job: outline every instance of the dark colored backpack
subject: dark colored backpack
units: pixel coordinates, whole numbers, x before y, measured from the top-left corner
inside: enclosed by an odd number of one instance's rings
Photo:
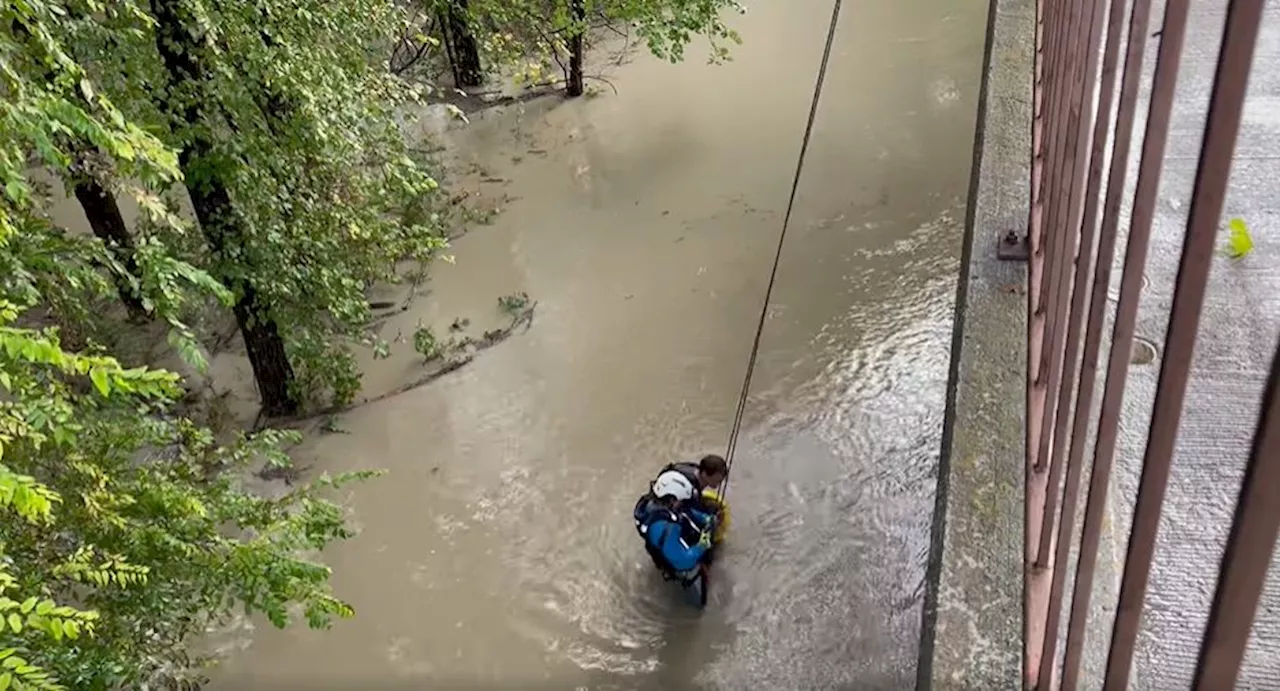
[[[672,511],[656,502],[651,493],[647,493],[639,498],[633,510],[633,516],[638,534],[647,541],[647,528],[658,520],[669,520],[678,524],[678,516]]]

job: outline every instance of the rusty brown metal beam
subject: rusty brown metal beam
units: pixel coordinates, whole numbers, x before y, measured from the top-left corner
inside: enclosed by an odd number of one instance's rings
[[[1261,414],[1250,457],[1243,480],[1230,535],[1222,562],[1217,588],[1200,654],[1193,688],[1197,691],[1212,691],[1235,688],[1258,604],[1280,529],[1280,511],[1275,510],[1280,503],[1280,348],[1278,346],[1264,394]]]
[[[1105,488],[1113,460],[1136,317],[1164,154],[1184,30],[1184,25],[1163,38],[1157,64],[1137,181],[1119,301],[1117,308],[1099,423],[1084,539],[1092,541],[1092,551],[1081,549],[1081,560],[1096,557],[1097,533],[1105,504]],[[1130,45],[1121,97],[1120,126],[1131,129],[1137,89],[1141,74],[1141,60],[1150,8],[1149,0],[1136,0],[1130,23]],[[1118,217],[1120,195],[1123,189],[1123,177],[1109,181],[1108,197],[1104,212],[1104,224],[1109,213]],[[1187,0],[1170,0],[1170,7],[1181,3],[1184,24]],[[1117,147],[1115,158],[1123,159],[1128,150]],[[1077,591],[1080,586],[1086,572],[1082,570],[1077,579]],[[1102,491],[1096,491],[1099,478]],[[1073,604],[1073,621],[1077,610]],[[1109,229],[1104,225],[1104,238]]]
[[[1045,388],[1045,401],[1039,412],[1036,458],[1036,471],[1049,470],[1047,497],[1052,498],[1057,476],[1050,464],[1051,423],[1056,398],[1054,394],[1058,381],[1064,337],[1063,316],[1066,304],[1064,291],[1070,258],[1074,255],[1078,225],[1071,224],[1072,204],[1078,200],[1074,190],[1078,179],[1078,146],[1084,89],[1085,54],[1089,33],[1091,0],[1068,0],[1071,5],[1068,36],[1064,41],[1065,103],[1056,110],[1058,130],[1057,147],[1051,152],[1053,168],[1057,171],[1052,180],[1045,228],[1051,237],[1045,257],[1045,271],[1042,279],[1040,306],[1045,315],[1045,333],[1036,368],[1036,381]],[[1044,552],[1036,551],[1036,567],[1043,568],[1041,557]]]
[[[1031,280],[1031,290],[1040,298],[1030,302],[1031,337],[1039,339],[1038,348],[1029,349],[1028,466],[1026,524],[1026,557],[1032,564],[1026,575],[1024,604],[1025,644],[1024,684],[1035,686],[1040,667],[1040,657],[1046,638],[1056,633],[1045,628],[1051,576],[1037,557],[1042,539],[1047,538],[1042,529],[1051,525],[1059,470],[1047,465],[1052,415],[1048,407],[1054,403],[1065,338],[1067,299],[1080,224],[1087,143],[1084,134],[1091,122],[1092,112],[1085,104],[1092,104],[1093,78],[1096,73],[1096,59],[1090,63],[1089,52],[1096,53],[1099,31],[1094,30],[1098,0],[1058,0],[1056,14],[1046,21],[1045,34],[1054,46],[1055,66],[1045,73],[1054,77],[1050,98],[1046,99],[1044,137],[1046,141],[1042,231],[1042,273]]]
[[[1103,688],[1117,690],[1127,688],[1132,666],[1132,655],[1139,629],[1165,494],[1177,437],[1209,274],[1241,118],[1249,72],[1264,0],[1230,0],[1227,23],[1212,94],[1179,267],[1139,487]],[[1166,49],[1180,51],[1188,13],[1189,0],[1170,1],[1167,8],[1159,60],[1164,61]]]
[[[1066,204],[1061,213],[1065,252],[1060,256],[1058,283],[1055,289],[1052,322],[1055,326],[1053,347],[1048,351],[1049,367],[1048,393],[1057,399],[1043,411],[1042,429],[1051,433],[1042,435],[1039,455],[1049,457],[1049,476],[1047,482],[1046,501],[1035,566],[1042,569],[1050,568],[1059,485],[1063,468],[1062,447],[1065,440],[1061,423],[1053,425],[1055,417],[1060,419],[1069,414],[1069,402],[1073,388],[1070,379],[1074,374],[1074,361],[1078,343],[1082,309],[1071,309],[1068,323],[1068,298],[1073,305],[1086,294],[1084,290],[1072,291],[1075,285],[1083,286],[1090,270],[1093,228],[1082,229],[1082,216],[1090,142],[1086,134],[1094,120],[1093,86],[1096,82],[1104,12],[1104,0],[1088,0],[1088,33],[1082,57],[1083,67],[1071,111],[1071,139],[1069,188],[1065,194]],[[1076,259],[1074,277],[1070,271],[1072,258]],[[1073,373],[1062,376],[1069,363]]]
[[[1024,557],[1028,563],[1033,560],[1045,503],[1047,474],[1036,456],[1040,443],[1042,411],[1048,397],[1047,382],[1041,375],[1042,350],[1045,343],[1047,315],[1044,305],[1047,273],[1053,266],[1059,235],[1051,220],[1053,208],[1059,196],[1055,193],[1062,171],[1060,152],[1065,144],[1064,110],[1069,96],[1069,53],[1073,37],[1074,19],[1078,22],[1080,0],[1045,0],[1042,34],[1044,41],[1041,51],[1043,62],[1041,125],[1041,147],[1032,163],[1040,163],[1041,173],[1032,210],[1032,218],[1038,240],[1029,258],[1028,297],[1028,371],[1026,433],[1026,501],[1024,515]],[[1047,588],[1037,588],[1033,569],[1028,568],[1024,585],[1024,685],[1032,686],[1038,666],[1034,661],[1044,643],[1043,611],[1047,600]]]
[[[1125,0],[1109,0],[1110,13],[1105,15],[1108,26],[1100,79],[1099,99],[1094,115],[1087,177],[1085,181],[1082,214],[1072,223],[1079,223],[1081,239],[1073,285],[1070,313],[1053,435],[1051,469],[1061,467],[1067,439],[1066,425],[1071,418],[1073,385],[1081,329],[1089,295],[1085,288],[1090,272],[1100,204],[1101,180],[1108,136],[1108,126],[1114,91],[1116,67]],[[1068,458],[1063,494],[1062,514],[1059,520],[1049,588],[1044,641],[1038,677],[1041,688],[1051,688],[1057,650],[1061,603],[1068,564],[1082,461],[1080,453]],[[1104,15],[1104,2],[1100,0],[1095,5],[1085,84],[1090,88],[1098,77],[1098,50]],[[1050,545],[1057,481],[1050,477],[1040,544],[1040,559],[1046,560]],[[1075,419],[1087,422],[1089,410],[1087,405],[1075,411]],[[1102,261],[1111,261],[1110,253]],[[1091,92],[1088,103],[1093,106]],[[1086,143],[1082,136],[1081,147]]]
[[[1049,104],[1050,138],[1046,164],[1050,174],[1045,178],[1044,229],[1046,234],[1044,271],[1041,275],[1035,314],[1045,316],[1045,346],[1056,344],[1056,295],[1063,268],[1060,257],[1065,254],[1069,236],[1062,212],[1068,201],[1070,180],[1073,173],[1073,123],[1079,114],[1081,55],[1086,34],[1085,0],[1058,0],[1063,6],[1065,30],[1059,39],[1058,58],[1060,65],[1056,70],[1053,99]],[[1050,347],[1040,353],[1036,376],[1038,382],[1047,382],[1049,363],[1044,354],[1054,349]],[[1037,455],[1037,468],[1042,469],[1046,459]]]
[[[1134,0],[1128,20],[1128,38],[1122,83],[1120,87],[1105,202],[1103,206],[1096,269],[1094,273],[1076,406],[1079,411],[1073,421],[1068,466],[1081,466],[1088,443],[1089,415],[1097,382],[1097,376],[1122,196],[1125,185],[1149,21],[1151,0]],[[1078,556],[1060,687],[1061,691],[1074,691],[1077,685],[1097,553],[1111,467],[1111,456],[1095,454]],[[1115,72],[1124,21],[1125,0],[1115,0],[1111,9],[1102,78],[1103,112],[1109,113],[1111,92],[1115,89]],[[1073,517],[1068,518],[1068,502],[1064,500],[1063,524],[1071,524]],[[1091,179],[1091,184],[1100,186],[1100,180]]]
[[[1037,203],[1036,210],[1040,216],[1041,242],[1037,249],[1038,255],[1045,260],[1034,293],[1040,298],[1032,303],[1032,315],[1043,318],[1045,311],[1043,301],[1048,271],[1052,265],[1051,258],[1055,239],[1051,222],[1055,199],[1053,192],[1061,173],[1061,156],[1059,152],[1063,144],[1063,110],[1067,100],[1070,40],[1069,26],[1073,18],[1072,9],[1078,0],[1048,0],[1045,30],[1044,106],[1042,110],[1043,141],[1044,147],[1041,156],[1044,169],[1035,197]]]
[[[1031,205],[1026,236],[1029,250],[1026,546],[1027,571],[1024,598],[1024,684],[1029,688],[1052,689],[1068,560],[1098,370],[1111,276],[1152,2],[1133,0],[1104,202],[1100,193],[1127,0],[1038,0],[1032,130]],[[1104,689],[1119,691],[1127,686],[1196,337],[1264,0],[1231,0],[1166,340],[1118,606],[1108,652]],[[1072,691],[1078,686],[1081,656],[1132,343],[1191,0],[1168,0],[1151,92],[1098,427],[1059,688]],[[1230,688],[1237,678],[1253,616],[1280,526],[1280,513],[1268,510],[1280,501],[1280,353],[1278,349],[1201,656],[1196,689]],[[1064,473],[1061,517],[1056,516],[1060,475]],[[1107,32],[1098,74],[1105,4]],[[1100,101],[1094,110],[1092,86],[1100,81]],[[1084,352],[1077,359],[1083,330]]]

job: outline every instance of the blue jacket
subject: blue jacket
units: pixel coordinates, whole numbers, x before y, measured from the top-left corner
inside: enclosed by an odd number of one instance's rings
[[[660,553],[664,561],[675,571],[682,572],[696,568],[705,554],[708,548],[698,543],[698,532],[710,529],[712,517],[700,511],[689,509],[682,511],[680,516],[656,507],[649,514],[643,526],[643,534],[648,545]]]

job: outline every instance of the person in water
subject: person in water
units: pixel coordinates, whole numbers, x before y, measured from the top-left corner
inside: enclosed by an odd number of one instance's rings
[[[693,506],[703,513],[715,517],[718,533],[727,529],[729,522],[727,507],[720,500],[717,491],[727,478],[728,468],[726,460],[719,455],[709,454],[704,456],[696,463],[669,463],[661,472],[675,471],[685,476],[694,486]]]
[[[695,496],[699,496],[707,489],[716,489],[723,483],[727,476],[727,463],[723,457],[713,454],[708,454],[700,459],[699,463],[673,463],[664,468],[662,472],[674,470],[682,474],[693,484]]]
[[[662,473],[655,479],[650,492],[640,498],[633,513],[638,533],[645,541],[646,550],[659,568],[669,575],[679,576],[697,569],[708,557],[711,550],[715,518],[692,504],[697,495],[695,485],[686,475],[676,470],[669,470]]]

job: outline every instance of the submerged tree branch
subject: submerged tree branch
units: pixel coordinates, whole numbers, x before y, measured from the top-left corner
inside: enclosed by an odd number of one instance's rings
[[[263,429],[269,424],[275,427],[298,425],[322,417],[345,413],[360,407],[398,396],[431,383],[469,364],[482,352],[503,342],[515,334],[518,330],[522,333],[532,328],[536,302],[532,302],[515,315],[507,326],[487,332],[479,339],[469,339],[460,345],[472,348],[469,352],[455,358],[440,358],[437,365],[419,377],[389,391],[345,405],[328,407],[302,415],[272,418],[260,412],[251,427],[254,432]]]

